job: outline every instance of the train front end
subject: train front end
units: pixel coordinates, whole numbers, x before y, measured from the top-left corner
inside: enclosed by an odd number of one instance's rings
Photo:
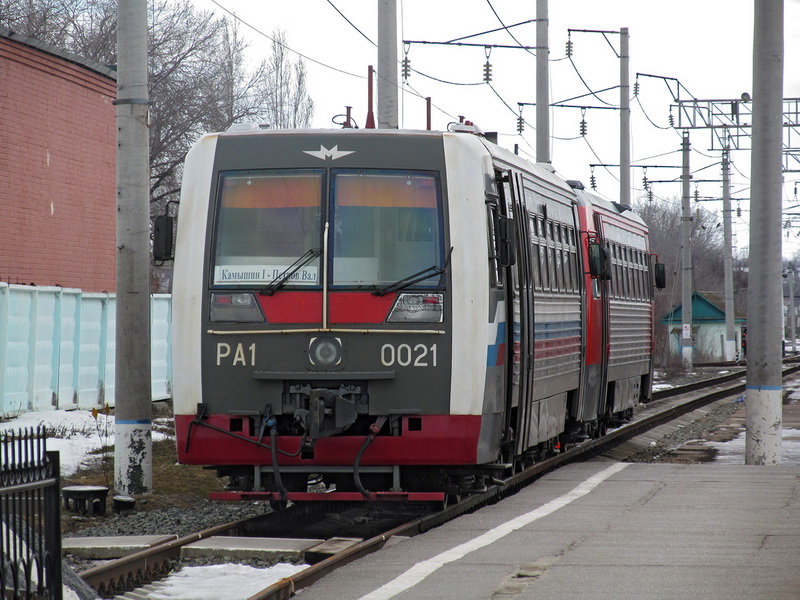
[[[470,373],[453,385],[453,313],[472,302],[452,276],[453,267],[465,269],[483,252],[476,274],[485,271],[485,234],[478,247],[454,252],[449,227],[445,155],[442,134],[382,132],[288,132],[258,130],[205,135],[187,157],[181,200],[173,293],[173,338],[174,404],[179,462],[214,466],[230,483],[219,499],[315,500],[392,498],[437,501],[466,484],[454,480],[452,465],[473,465],[493,459],[483,411],[454,398],[465,396],[464,386],[482,387],[485,373]],[[485,215],[482,196],[467,209]],[[487,311],[483,298],[473,310]]]

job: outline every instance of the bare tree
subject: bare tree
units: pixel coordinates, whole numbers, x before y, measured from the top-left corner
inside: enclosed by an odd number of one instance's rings
[[[667,288],[656,294],[655,315],[656,323],[674,306],[680,303],[681,293],[681,274],[683,266],[681,262],[681,226],[682,210],[680,197],[669,200],[657,200],[650,202],[640,199],[635,204],[635,210],[648,224],[650,235],[651,249],[666,266],[667,276]],[[724,296],[724,243],[721,217],[716,213],[703,209],[695,209],[692,218],[692,267],[694,290],[714,292]],[[740,261],[734,268],[734,287],[737,310],[745,311],[747,277]],[[665,328],[656,324],[655,337],[656,357],[666,357],[667,332]]]
[[[306,82],[307,75],[304,62],[300,58],[295,62],[291,61],[286,39],[285,32],[279,30],[273,33],[272,54],[268,64],[269,69],[262,92],[266,99],[266,113],[271,128],[305,128],[309,126],[313,116],[314,104],[307,91]]]

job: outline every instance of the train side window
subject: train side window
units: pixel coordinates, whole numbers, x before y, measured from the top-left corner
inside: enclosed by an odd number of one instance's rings
[[[638,251],[637,278],[638,299],[643,300],[645,299],[643,274],[642,259],[642,253]]]
[[[569,249],[565,249],[563,253],[563,259],[565,278],[565,284],[567,292],[575,292],[575,286],[573,274],[571,268],[571,255]]]
[[[632,271],[632,267],[630,263],[626,262],[624,267],[626,276],[625,278],[626,284],[626,298],[631,299],[634,295],[633,290]]]
[[[539,246],[534,240],[531,246],[531,262],[532,278],[535,289],[542,289],[542,283],[540,269]]]
[[[542,289],[547,291],[550,287],[550,272],[548,262],[548,255],[546,243],[540,244],[540,267],[542,283]]]
[[[628,272],[626,258],[626,249],[621,247],[620,250],[621,257],[619,266],[620,270],[621,279],[620,292],[622,298],[629,298],[629,287]]]
[[[620,296],[623,298],[629,298],[629,287],[627,263],[626,259],[627,257],[627,249],[623,247],[620,247],[620,258],[619,262],[620,282]]]
[[[617,249],[615,245],[609,242],[606,242],[606,256],[608,256],[608,273],[611,279],[608,284],[608,291],[612,298],[617,297],[617,287],[618,279],[616,270],[616,265]]]
[[[553,258],[554,258],[557,283],[556,286],[559,291],[564,291],[565,287],[562,260],[562,250],[559,248],[553,248]]]
[[[530,251],[531,257],[530,261],[531,269],[531,279],[533,286],[537,289],[541,287],[541,283],[539,271],[538,244],[537,240],[538,234],[537,216],[529,214],[528,219],[530,235]]]

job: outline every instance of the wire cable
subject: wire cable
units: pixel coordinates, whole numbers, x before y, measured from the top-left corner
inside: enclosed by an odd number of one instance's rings
[[[527,48],[512,34],[510,30],[502,20],[492,4],[490,0],[486,0],[489,7],[494,14],[498,21],[502,26],[502,27],[514,41],[518,45],[524,49],[533,56],[537,55],[533,52],[532,52]]]
[[[668,125],[666,126],[661,126],[655,123],[649,116],[647,112],[642,105],[640,97],[637,94],[636,99],[637,103],[642,113],[648,122],[654,127],[661,130],[667,130],[671,129],[676,131],[675,128]]]
[[[328,4],[349,24],[365,39],[372,45],[377,47],[377,44],[374,42],[365,34],[346,16],[335,6],[331,0],[327,0]]]
[[[598,96],[592,89],[585,80],[578,69],[572,57],[568,57],[570,63],[575,71],[576,74],[589,93],[593,96],[600,102],[609,106],[617,107],[617,105],[605,101]]]
[[[249,23],[230,10],[223,6],[216,0],[211,0],[211,2],[235,19],[258,34],[281,46],[287,50],[313,63],[328,69],[338,72],[342,74],[361,79],[368,79],[363,75],[359,75],[319,61],[292,48],[285,44],[282,44],[273,38]]]

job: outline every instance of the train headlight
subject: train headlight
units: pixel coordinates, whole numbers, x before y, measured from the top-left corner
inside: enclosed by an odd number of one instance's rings
[[[238,292],[236,293],[212,293],[211,297],[209,318],[210,322],[264,323],[266,321],[254,294],[247,292]]]
[[[341,338],[335,337],[320,336],[311,338],[309,342],[308,353],[309,360],[312,366],[320,368],[329,368],[338,366],[342,363],[344,352]]]
[[[387,319],[387,322],[439,323],[443,321],[443,312],[444,294],[418,293],[400,293],[397,298]]]

